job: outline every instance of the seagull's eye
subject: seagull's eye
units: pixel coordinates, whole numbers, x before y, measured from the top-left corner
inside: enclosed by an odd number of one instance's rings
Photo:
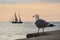
[[[34,17],[34,16],[33,15],[33,17]]]

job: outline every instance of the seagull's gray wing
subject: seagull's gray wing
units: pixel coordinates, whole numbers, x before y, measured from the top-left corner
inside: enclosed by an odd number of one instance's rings
[[[38,28],[39,28],[47,26],[48,23],[49,25],[49,23],[42,19],[38,19],[35,23]]]

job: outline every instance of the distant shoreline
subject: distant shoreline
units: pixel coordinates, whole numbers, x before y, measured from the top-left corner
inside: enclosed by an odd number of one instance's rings
[[[6,22],[10,23],[12,21],[0,21],[1,22]],[[47,21],[50,22],[59,22],[60,24],[60,21]],[[34,22],[32,21],[22,21],[25,22]]]

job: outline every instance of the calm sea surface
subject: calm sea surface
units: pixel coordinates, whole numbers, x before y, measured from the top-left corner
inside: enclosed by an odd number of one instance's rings
[[[0,40],[14,40],[15,39],[26,38],[26,34],[31,33],[36,33],[37,31],[37,27],[32,23],[34,22],[25,22],[21,24],[14,24],[7,22],[0,22]],[[57,25],[53,27],[49,27],[45,28],[45,32],[48,31],[60,30],[60,22],[49,22],[54,24]],[[40,32],[42,32],[42,29],[40,29]]]

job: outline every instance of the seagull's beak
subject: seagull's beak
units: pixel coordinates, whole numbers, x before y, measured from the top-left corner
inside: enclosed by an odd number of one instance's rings
[[[34,16],[33,17],[34,19]]]

